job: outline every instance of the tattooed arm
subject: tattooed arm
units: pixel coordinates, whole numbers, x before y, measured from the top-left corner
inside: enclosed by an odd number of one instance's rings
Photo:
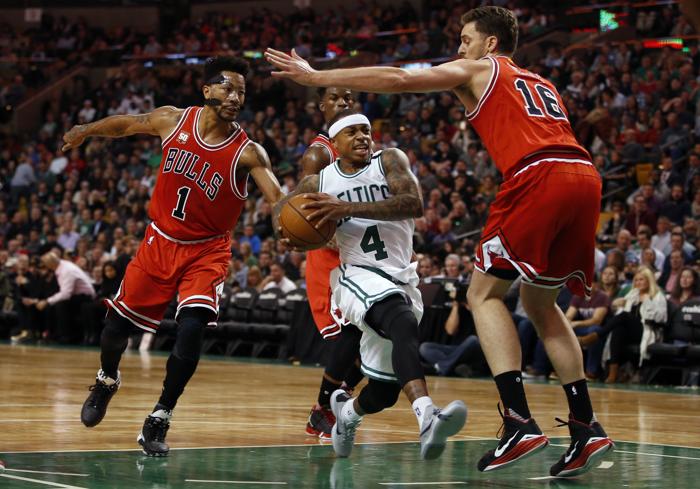
[[[64,144],[62,152],[80,146],[86,138],[91,136],[110,137],[114,138],[128,136],[136,134],[145,134],[163,137],[167,136],[177,125],[185,110],[170,106],[165,106],[156,109],[149,113],[136,115],[116,115],[105,118],[92,123],[74,126],[63,136]]]
[[[329,220],[338,220],[348,216],[362,218],[385,221],[400,220],[418,217],[423,215],[423,205],[422,194],[416,177],[412,174],[407,156],[399,149],[394,148],[383,151],[381,158],[391,197],[383,201],[375,202],[345,202],[327,194],[312,194],[308,196],[316,201],[304,205],[305,209],[315,209],[317,210],[308,216],[309,220],[318,220],[317,227]]]

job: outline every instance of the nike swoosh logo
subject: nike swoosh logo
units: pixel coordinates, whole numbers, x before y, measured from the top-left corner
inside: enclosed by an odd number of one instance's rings
[[[519,432],[519,429],[503,446],[497,447],[497,448],[494,452],[495,457],[500,457],[506,450],[509,446],[512,441],[516,438]]]
[[[430,421],[428,424],[421,432],[419,436],[420,437],[421,437],[431,428],[433,421],[432,417]]]
[[[574,445],[571,451],[568,455],[565,456],[564,461],[564,462],[568,464],[571,460],[573,456],[576,451],[576,448],[578,444],[578,440]]]

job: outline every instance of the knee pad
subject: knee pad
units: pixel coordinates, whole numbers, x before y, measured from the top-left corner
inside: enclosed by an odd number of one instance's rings
[[[194,307],[196,308],[187,308],[180,312],[177,319],[178,325],[176,341],[173,350],[173,354],[179,358],[193,362],[198,362],[201,353],[204,331],[211,314],[207,309]]]
[[[366,314],[365,320],[369,326],[373,328],[377,333],[386,338],[394,339],[394,335],[402,335],[413,330],[417,332],[418,322],[408,301],[403,295],[397,293],[373,305]]]
[[[368,414],[376,413],[390,407],[394,406],[397,401],[401,391],[401,387],[397,383],[379,381],[374,379],[369,379],[368,384],[361,390],[358,401],[363,411]]]

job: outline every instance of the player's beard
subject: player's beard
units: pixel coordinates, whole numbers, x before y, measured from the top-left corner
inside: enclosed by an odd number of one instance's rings
[[[226,116],[224,113],[224,106],[220,106],[214,109],[217,116],[220,120],[230,123],[235,122],[237,118],[238,112],[230,116]]]

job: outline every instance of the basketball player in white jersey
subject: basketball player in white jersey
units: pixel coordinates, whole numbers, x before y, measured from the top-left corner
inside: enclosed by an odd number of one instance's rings
[[[390,149],[371,154],[371,127],[367,117],[352,110],[346,110],[336,115],[329,123],[329,136],[340,157],[317,175],[307,176],[287,199],[296,194],[305,194],[314,201],[303,206],[314,211],[308,217],[320,227],[325,221],[337,221],[336,239],[342,264],[331,272],[331,286],[334,301],[348,321],[358,326],[362,333],[360,347],[362,372],[368,377],[368,383],[357,397],[351,399],[343,389],[336,390],[331,397],[331,406],[336,419],[332,434],[333,447],[338,457],[347,457],[352,449],[356,430],[364,415],[376,413],[395,404],[402,389],[411,403],[419,424],[421,448],[420,453],[422,459],[435,459],[444,451],[446,439],[460,431],[466,420],[466,407],[462,401],[454,401],[441,410],[434,405],[428,393],[418,352],[418,327],[423,311],[415,264],[411,262],[414,218],[423,214],[422,195],[417,181],[410,169],[407,156],[399,149]]]

